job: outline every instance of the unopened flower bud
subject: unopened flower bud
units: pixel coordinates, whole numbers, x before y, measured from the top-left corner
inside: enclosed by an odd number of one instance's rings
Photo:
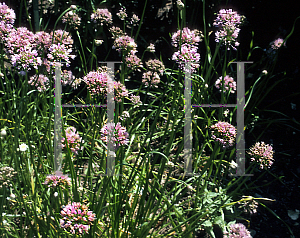
[[[177,7],[180,11],[181,10],[184,8],[184,5],[181,0],[177,0]]]
[[[2,139],[4,137],[7,135],[7,134],[5,129],[2,129],[0,134]]]

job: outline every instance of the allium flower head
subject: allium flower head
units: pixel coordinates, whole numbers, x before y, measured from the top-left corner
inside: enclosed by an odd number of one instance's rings
[[[47,51],[51,45],[51,35],[49,33],[42,31],[38,32],[34,35],[34,42],[36,43],[36,47],[39,52],[42,53]]]
[[[67,24],[76,30],[77,30],[81,23],[81,19],[78,14],[77,14],[75,10],[72,10],[68,12],[62,17],[62,22]]]
[[[286,46],[286,42],[284,43],[283,44],[284,40],[281,38],[279,38],[270,43],[270,45],[273,50],[277,50],[282,46]]]
[[[57,43],[59,44],[52,44],[49,49],[49,52],[47,56],[50,62],[53,62],[49,65],[54,66],[54,62],[59,62],[61,61],[66,62],[66,66],[69,67],[71,62],[70,63],[70,58],[74,59],[75,57],[75,55],[71,55],[72,49],[68,48],[63,44]]]
[[[17,173],[12,167],[4,166],[1,164],[0,165],[0,189],[4,186],[11,187],[12,185],[11,181],[12,181],[13,178]]]
[[[140,71],[140,68],[144,67],[143,66],[141,59],[139,58],[134,54],[130,53],[129,55],[125,57],[125,61],[127,66],[128,67],[134,70]]]
[[[151,44],[147,47],[147,50],[154,53],[155,51],[155,45],[153,43],[149,43]]]
[[[28,84],[35,86],[39,92],[47,91],[50,87],[49,83],[49,79],[44,75],[40,74],[41,75],[37,75],[31,76],[29,82],[28,80]]]
[[[29,67],[32,67],[36,69],[42,64],[42,61],[40,57],[38,57],[38,52],[30,47],[32,46],[26,45],[28,46],[22,47],[18,50],[18,53],[13,54],[11,57],[11,61],[13,66],[19,71],[28,71],[32,68]]]
[[[240,204],[239,208],[243,209],[243,212],[253,214],[257,213],[258,202],[256,202],[253,198],[250,200],[245,200],[237,203]],[[247,196],[243,196],[243,198],[247,198]]]
[[[111,136],[111,139],[115,147],[116,148],[117,148],[121,145],[127,145],[129,142],[129,138],[128,140],[129,135],[127,131],[126,132],[126,128],[121,126],[120,122],[116,123],[118,124],[112,123],[108,123],[103,126],[101,130],[101,140],[102,140],[107,143],[109,135]]]
[[[174,47],[178,47],[179,46],[180,38],[180,33],[181,35],[181,44],[190,44],[196,46],[198,45],[198,42],[202,41],[200,37],[202,34],[200,31],[196,30],[191,30],[187,27],[186,27],[181,30],[181,31],[179,30],[172,35],[172,44]]]
[[[236,87],[236,83],[233,78],[228,76],[227,74],[224,78],[224,84],[223,88],[224,86],[223,92],[225,93],[231,89],[230,93],[235,93]],[[221,76],[215,83],[215,87],[221,90],[219,90],[221,93],[222,89],[222,81],[223,77]]]
[[[255,145],[250,148],[250,152],[249,150],[248,153],[251,157],[251,161],[256,161],[259,165],[260,163],[260,169],[269,168],[270,168],[273,163],[274,160],[273,157],[274,152],[272,146],[268,145],[270,144],[266,144],[263,142],[257,142]]]
[[[148,72],[144,72],[142,78],[142,83],[143,83],[147,86],[151,87],[155,87],[158,88],[158,84],[160,83],[160,78],[157,72],[151,71],[146,71]]]
[[[87,206],[78,202],[74,202],[71,204],[66,205],[68,206],[63,206],[63,208],[60,213],[62,217],[62,219],[60,219],[60,226],[65,230],[72,234],[80,235],[86,233],[84,234],[88,234],[88,231],[93,222],[96,218],[96,214],[91,211],[89,211]]]
[[[98,9],[93,13],[91,15],[91,21],[93,21],[95,23],[99,23],[100,25],[107,24],[111,24],[112,22],[112,15],[109,11],[108,9]]]
[[[51,44],[61,44],[65,45],[65,47],[69,49],[72,48],[73,42],[73,40],[70,33],[66,31],[60,30],[55,30],[55,31],[51,33],[51,40],[53,40],[53,43]]]
[[[118,13],[115,14],[122,20],[126,20],[124,19],[128,16],[127,15],[125,7],[122,7]]]
[[[130,96],[130,100],[133,104],[138,105],[142,103],[140,99],[140,96],[136,96],[132,94]]]
[[[96,71],[92,71],[87,74],[83,79],[83,80],[87,85],[87,87],[92,96],[100,94],[106,97],[108,92],[107,82],[108,82],[109,75],[107,72],[100,69],[100,70]],[[118,102],[122,101],[122,97],[127,96],[128,92],[125,86],[119,82],[115,81],[114,82],[114,99]]]
[[[216,37],[215,41],[218,42],[222,42],[229,50],[231,46],[234,50],[236,50],[236,46],[240,45],[237,41],[238,35],[240,31],[239,27],[243,21],[244,20],[244,16],[239,15],[239,14],[231,9],[221,9],[217,15],[217,17],[213,24],[215,26],[219,28],[219,30],[215,33]]]
[[[84,142],[78,133],[78,131],[76,134],[76,128],[72,127],[68,127],[65,131],[69,148],[71,149],[72,153],[77,154],[78,154],[79,149],[83,150],[83,146],[80,148],[80,143],[84,143]],[[65,138],[62,138],[62,143],[66,142],[65,141]],[[66,145],[62,144],[62,148],[66,147]]]
[[[66,175],[48,175],[46,178],[44,183],[42,184],[49,186],[47,187],[52,188],[61,187],[63,189],[67,189],[71,187],[71,178],[70,178]]]
[[[135,14],[134,13],[130,21],[130,23],[131,25],[136,26],[139,21],[140,21],[139,17]]]
[[[151,59],[146,62],[146,64],[147,68],[152,71],[160,73],[160,75],[163,75],[165,68],[164,63],[159,60],[155,59]]]
[[[236,136],[236,129],[234,126],[227,122],[222,122],[220,121],[214,125],[211,126],[211,138],[216,141],[222,144],[223,148],[227,148],[228,147],[233,146]]]
[[[223,238],[252,238],[251,234],[250,233],[243,224],[239,223],[235,223],[237,224],[231,224],[229,232],[225,231],[224,234]]]
[[[112,26],[109,30],[112,35],[112,38],[115,39],[119,38],[121,36],[125,36],[126,34],[122,31],[124,30],[122,30],[118,27]]]
[[[33,33],[26,28],[24,27],[20,27],[16,29],[13,28],[9,33],[5,41],[5,46],[9,54],[19,53],[18,51],[22,48],[27,47],[31,47],[35,45],[35,38]]]
[[[178,51],[173,54],[172,59],[173,60],[174,60],[179,64],[179,68],[183,69],[183,70],[187,71],[188,69],[185,68],[185,63],[187,62],[191,62],[191,71],[194,72],[195,72],[198,67],[200,66],[198,62],[200,61],[200,55],[197,51],[198,48],[195,46],[187,44],[183,44],[181,47],[181,51],[178,50]]]
[[[4,3],[0,3],[0,21],[6,23],[4,24],[9,24],[13,25],[16,18],[16,16],[14,10],[10,8]]]
[[[121,36],[116,39],[115,40],[113,47],[113,49],[116,49],[120,54],[122,49],[126,51],[129,52],[131,51],[136,52],[137,45],[134,41],[134,39],[126,35],[122,36]]]

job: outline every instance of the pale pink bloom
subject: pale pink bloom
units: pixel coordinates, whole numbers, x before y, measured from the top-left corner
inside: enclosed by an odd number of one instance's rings
[[[116,123],[118,124],[112,123],[108,123],[103,126],[101,130],[101,140],[102,140],[107,143],[109,135],[111,135],[111,139],[113,144],[115,148],[117,148],[121,145],[127,145],[129,142],[129,138],[128,140],[129,135],[127,131],[126,132],[126,128],[121,126],[120,122]]]
[[[243,21],[245,17],[240,15],[236,12],[231,9],[221,9],[217,15],[217,17],[213,24],[215,26],[219,28],[219,30],[215,33],[216,37],[215,41],[223,43],[228,49],[232,48],[236,51],[236,46],[239,46],[239,42],[237,42],[237,40],[240,30],[239,26],[240,26]]]
[[[103,25],[103,23],[107,24],[111,24],[112,22],[112,14],[107,10],[109,9],[98,9],[93,13],[91,15],[91,21],[93,21],[95,23],[100,23],[100,25]]]
[[[152,71],[157,72],[161,75],[163,75],[165,68],[164,63],[159,60],[155,59],[151,59],[146,62],[146,64],[147,68]]]
[[[13,25],[16,18],[16,16],[14,10],[10,8],[4,3],[0,3],[0,22],[5,22],[3,23]]]
[[[60,226],[70,233],[79,235],[84,234],[88,234],[88,231],[93,222],[96,218],[96,214],[91,211],[89,211],[87,206],[78,202],[74,202],[71,204],[66,205],[68,206],[63,206],[63,208],[60,214],[61,214],[62,218],[60,220]]]
[[[272,49],[274,50],[278,50],[282,45],[285,46],[286,46],[286,42],[284,43],[283,44],[284,40],[281,38],[279,38],[274,41],[270,43]]]
[[[48,185],[49,188],[54,188],[59,186],[60,187],[64,189],[71,187],[71,178],[70,178],[66,175],[49,175],[48,177],[47,175],[45,182],[42,184],[47,185]]]
[[[49,84],[49,80],[45,75],[39,74],[41,75],[37,75],[31,76],[29,81],[27,82],[31,85],[35,86],[39,92],[47,91],[50,87]]]
[[[151,87],[155,87],[158,88],[158,84],[160,83],[160,78],[157,72],[149,71],[145,72],[144,71],[142,78],[142,83],[146,85],[147,86]]]
[[[122,7],[118,13],[115,14],[122,20],[126,20],[124,19],[128,16],[127,15],[125,7]]]
[[[251,161],[255,161],[260,165],[260,169],[269,168],[271,167],[274,161],[273,156],[274,152],[272,146],[263,142],[258,142],[249,149],[251,150],[247,152],[251,157]]]
[[[66,23],[76,30],[77,30],[81,23],[81,19],[78,14],[77,14],[75,10],[74,10],[67,12],[62,18],[62,22],[65,23]]]
[[[217,142],[221,143],[224,149],[225,148],[232,146],[235,140],[236,136],[236,128],[232,125],[230,123],[226,122],[219,121],[219,122],[215,124],[210,127],[211,131],[211,138]]]
[[[123,36],[121,36],[116,39],[115,40],[114,44],[112,48],[117,50],[120,54],[122,49],[123,50],[130,52],[131,50],[134,53],[138,51],[136,51],[137,45],[134,41],[134,39],[126,35]]]
[[[79,135],[77,131],[76,133],[76,128],[72,127],[68,127],[65,131],[68,145],[72,152],[73,153],[77,155],[79,150],[83,150],[84,147],[82,145],[80,149],[80,144],[85,142],[84,141]],[[65,140],[64,136],[62,139],[62,148],[66,147],[65,143],[64,145]]]
[[[173,33],[172,38],[172,44],[174,47],[178,47],[179,46],[180,38],[180,33],[181,35],[181,44],[188,44],[196,46],[201,40],[200,36],[201,34],[201,32],[197,30],[191,30],[187,27],[186,27],[182,29],[182,31],[179,30],[175,33]]]
[[[224,86],[223,92],[225,93],[230,90],[231,93],[235,93],[236,87],[236,83],[233,78],[228,76],[227,74],[224,78],[224,84],[223,88]],[[215,87],[221,90],[219,90],[221,93],[222,89],[222,81],[223,77],[221,76],[215,83]]]

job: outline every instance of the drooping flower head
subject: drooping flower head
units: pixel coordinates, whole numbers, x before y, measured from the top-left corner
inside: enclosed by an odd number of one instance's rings
[[[256,161],[259,165],[260,163],[260,169],[269,168],[270,168],[274,161],[273,156],[274,152],[272,146],[263,142],[258,142],[250,148],[250,152],[249,150],[248,153],[251,157],[251,161]]]
[[[91,211],[88,210],[88,206],[85,205],[78,202],[73,202],[73,203],[63,207],[60,214],[62,217],[60,220],[60,226],[69,233],[78,235],[87,234],[89,229],[93,222],[96,218],[96,214]]]
[[[236,128],[232,125],[230,123],[226,122],[219,121],[219,122],[211,126],[211,138],[216,141],[220,143],[223,147],[223,148],[227,148],[228,147],[233,146],[236,136]]]

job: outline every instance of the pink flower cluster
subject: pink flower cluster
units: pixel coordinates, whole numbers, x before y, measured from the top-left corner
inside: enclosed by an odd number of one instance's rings
[[[281,38],[279,38],[270,43],[270,45],[273,50],[277,50],[282,46],[286,46],[286,42],[284,43],[283,44],[284,40]]]
[[[129,142],[129,138],[128,140],[129,135],[127,131],[126,132],[126,128],[121,126],[120,122],[118,122],[115,126],[115,123],[108,123],[103,126],[101,130],[101,140],[102,140],[107,143],[108,141],[108,136],[110,135],[115,147],[117,148],[118,147],[121,145],[127,145]],[[116,143],[117,141],[117,145]]]
[[[29,81],[27,82],[31,85],[36,86],[39,92],[47,91],[50,87],[49,84],[49,80],[45,75],[39,74],[41,75],[37,75],[31,76]]]
[[[178,47],[181,41],[181,45],[185,44],[197,46],[199,41],[200,43],[201,41],[200,35],[202,36],[201,32],[197,30],[191,30],[187,27],[186,27],[181,30],[183,31],[178,30],[177,32],[173,33],[172,38],[172,43],[171,43],[174,47]],[[181,33],[181,37],[180,39],[180,35]]]
[[[88,89],[92,95],[99,94],[105,94],[106,90],[106,87],[108,79],[109,76],[107,72],[95,71],[90,71],[83,79],[83,80],[87,85]]]
[[[160,78],[157,72],[151,71],[146,71],[148,72],[144,72],[142,76],[142,83],[146,85],[147,86],[154,87],[158,88],[158,84],[160,83]]]
[[[236,223],[231,225],[230,228],[229,232],[225,231],[224,234],[223,238],[252,238],[252,237],[250,233],[244,225],[240,223]]]
[[[100,70],[98,71],[92,71],[87,74],[83,79],[83,80],[87,85],[89,92],[90,90],[91,95],[94,95],[101,94],[106,97],[107,95],[108,89],[107,85],[109,74],[105,71]],[[128,95],[128,92],[125,86],[119,82],[115,81],[114,82],[114,100],[118,102],[121,102],[123,97]]]
[[[126,35],[119,27],[111,26],[113,27],[109,28],[110,33],[112,34],[112,38],[115,39],[119,38],[118,37]]]
[[[14,20],[15,22],[16,16],[14,10],[10,8],[4,3],[0,3],[0,43],[2,42],[2,38],[6,36],[8,32],[10,32],[13,28]]]
[[[136,96],[132,94],[130,96],[130,100],[133,104],[138,105],[142,103],[140,99],[140,96]]]
[[[52,44],[49,49],[49,52],[47,56],[51,63],[50,62],[50,66],[54,66],[55,65],[51,62],[59,62],[61,61],[66,62],[66,66],[69,67],[71,62],[69,58],[75,59],[75,55],[70,55],[70,54],[72,51],[72,49],[67,49],[65,45],[63,44],[57,43],[59,44]]]
[[[250,148],[250,152],[249,150],[248,153],[251,157],[251,161],[255,161],[260,164],[260,169],[269,168],[270,168],[273,163],[274,160],[273,157],[274,152],[272,146],[268,145],[270,144],[266,144],[263,142],[258,142]]]
[[[241,202],[238,202],[238,204],[240,204],[239,208],[243,209],[243,212],[253,214],[257,213],[258,203],[259,202],[257,202],[253,199],[251,200],[245,200]]]
[[[82,151],[83,147],[83,145],[80,149],[80,143],[84,143],[84,140],[79,136],[78,131],[76,134],[76,129],[73,127],[69,127],[65,130],[66,134],[67,140],[68,145],[72,152],[73,153],[77,155],[79,150],[81,149]],[[66,142],[65,141],[65,138],[62,138],[62,143]],[[62,148],[66,147],[66,145],[62,144]]]
[[[84,205],[79,202],[74,202],[71,204],[66,205],[68,206],[63,206],[63,208],[60,213],[62,217],[60,220],[60,226],[65,230],[72,234],[80,235],[85,233],[88,234],[88,231],[92,223],[96,218],[96,214],[91,211],[88,210],[88,206]]]
[[[134,39],[126,35],[123,35],[117,38],[116,37],[114,44],[112,48],[117,50],[120,54],[122,50],[123,50],[127,52],[131,52],[133,54],[137,52],[136,50],[137,46],[137,45],[134,41]]]
[[[146,62],[146,64],[147,68],[152,71],[157,72],[161,75],[163,75],[165,68],[164,63],[159,60],[155,59],[151,59]]]
[[[124,19],[128,16],[127,15],[125,7],[122,7],[119,11],[118,13],[115,14],[122,20],[126,20]]]
[[[239,15],[239,14],[231,9],[221,9],[217,15],[217,17],[214,22],[213,25],[219,28],[220,30],[215,33],[216,38],[215,41],[218,42],[225,44],[229,51],[230,47],[232,47],[235,51],[237,46],[239,46],[239,42],[237,42],[237,40],[240,30],[239,26],[240,26],[244,19],[244,16]]]
[[[12,55],[11,58],[12,65],[17,69],[22,72],[23,71],[29,71],[31,68],[32,67],[36,69],[42,64],[42,61],[40,57],[38,57],[38,55],[37,51],[33,49],[28,45],[24,47],[19,49],[18,52],[18,53]]]
[[[172,45],[177,48],[180,47],[173,55],[171,60],[175,60],[179,65],[179,68],[186,70],[185,65],[186,62],[191,62],[191,68],[192,72],[196,72],[196,68],[199,68],[200,53],[197,53],[198,48],[198,44],[201,40],[200,36],[201,32],[197,30],[192,30],[192,32],[189,28],[185,27],[181,31],[179,30],[175,33],[173,33],[172,38]]]
[[[229,92],[234,93],[235,93],[236,87],[236,83],[233,78],[228,76],[227,74],[224,78],[224,84],[223,88],[224,86],[223,92],[226,93],[226,91],[232,90]],[[215,87],[221,90],[219,90],[221,93],[222,89],[222,83],[223,77],[221,76],[215,83]]]
[[[216,141],[222,144],[224,149],[228,147],[233,146],[236,136],[236,129],[233,125],[229,124],[231,123],[225,122],[220,121],[214,125],[211,126],[211,138]]]
[[[5,48],[9,54],[19,53],[17,52],[23,47],[35,45],[34,39],[35,41],[34,33],[33,33],[26,28],[24,27],[20,27],[16,29],[12,29],[7,36],[5,40]]]
[[[135,14],[134,13],[130,21],[130,23],[131,25],[136,26],[139,21],[140,21],[139,17]]]
[[[75,10],[72,10],[68,12],[62,17],[62,22],[65,23],[66,23],[74,29],[77,30],[81,23],[81,19],[78,14],[77,14]]]
[[[75,77],[72,72],[73,71],[69,71],[64,69],[63,71],[62,69],[61,76],[61,84],[65,86],[67,85],[71,85],[72,88],[77,89],[78,85],[81,83],[81,79],[75,79]]]
[[[125,57],[125,61],[127,66],[128,67],[134,70],[140,71],[140,68],[144,67],[143,66],[143,65],[140,58],[137,57],[134,53],[130,53],[129,55]]]
[[[45,182],[42,184],[47,185],[48,185],[49,188],[53,188],[60,187],[63,189],[65,189],[71,187],[71,178],[65,175],[49,175],[48,177],[47,175]]]
[[[13,25],[16,18],[16,16],[14,10],[10,8],[4,3],[0,3],[0,21],[2,21],[6,23],[6,24],[10,24]]]
[[[100,23],[100,25],[107,24],[111,24],[112,22],[112,14],[107,10],[109,9],[98,9],[93,13],[91,15],[91,21],[93,21],[95,23]]]

